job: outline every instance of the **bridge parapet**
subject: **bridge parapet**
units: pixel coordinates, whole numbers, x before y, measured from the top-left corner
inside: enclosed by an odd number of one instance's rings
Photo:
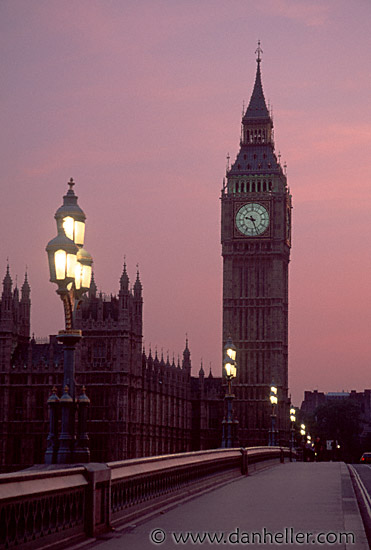
[[[47,466],[37,466],[25,471],[0,475],[0,550],[20,547],[24,550],[67,547],[82,538],[94,536],[116,524],[128,521],[164,503],[178,500],[186,492],[193,494],[203,487],[243,474],[247,474],[247,462],[249,469],[281,460],[291,452],[287,448],[258,447],[245,449],[220,449],[126,460],[104,464],[90,464],[67,467]]]

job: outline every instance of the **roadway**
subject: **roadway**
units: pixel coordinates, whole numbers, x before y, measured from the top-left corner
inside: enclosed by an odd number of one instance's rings
[[[371,465],[367,464],[360,464],[356,465],[353,465],[353,467],[358,473],[369,495],[371,496]]]
[[[294,462],[271,467],[251,476],[243,477],[184,502],[179,502],[170,509],[158,510],[156,515],[131,525],[127,525],[94,541],[84,544],[84,549],[105,550],[145,550],[149,549],[172,550],[179,548],[208,548],[212,547],[261,549],[266,548],[294,549],[298,547],[307,548],[331,548],[335,550],[369,550],[367,540],[348,469],[343,462],[310,463]],[[361,474],[371,482],[371,469]]]
[[[351,465],[350,470],[353,478],[355,489],[366,531],[371,544],[371,465],[365,464],[359,464],[357,465]]]

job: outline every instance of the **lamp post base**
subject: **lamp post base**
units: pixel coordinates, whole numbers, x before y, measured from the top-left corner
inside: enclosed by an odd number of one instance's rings
[[[64,393],[60,400],[62,421],[61,432],[59,438],[59,447],[57,455],[57,464],[70,464],[75,462],[74,454],[75,440],[75,419],[76,409],[75,386],[75,350],[76,344],[82,339],[82,334],[80,330],[69,329],[67,330],[59,331],[57,339],[63,343],[64,349]]]
[[[227,412],[226,419],[224,419],[222,425],[223,429],[222,440],[222,448],[232,448],[233,444],[233,428],[234,422],[232,418],[232,402],[234,398],[234,394],[229,393],[225,395],[225,399],[227,403]]]

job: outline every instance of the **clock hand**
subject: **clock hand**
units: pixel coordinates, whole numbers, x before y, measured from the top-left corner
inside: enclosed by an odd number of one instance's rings
[[[257,232],[257,229],[255,223],[256,219],[251,215],[250,217],[246,217],[246,219],[247,219],[253,223],[255,231]]]

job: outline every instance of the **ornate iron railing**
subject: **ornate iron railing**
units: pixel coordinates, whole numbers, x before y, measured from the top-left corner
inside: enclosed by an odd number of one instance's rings
[[[231,469],[239,470],[241,462],[241,452],[237,449],[224,450],[204,451],[143,459],[108,464],[112,470],[111,495],[111,509],[114,519],[121,515],[122,511],[147,501],[175,492],[188,485],[197,481]]]
[[[41,548],[46,540],[50,541],[71,538],[84,534],[85,520],[86,490],[87,482],[83,474],[85,468],[73,468],[48,471],[20,472],[0,475],[0,549],[17,548]]]

